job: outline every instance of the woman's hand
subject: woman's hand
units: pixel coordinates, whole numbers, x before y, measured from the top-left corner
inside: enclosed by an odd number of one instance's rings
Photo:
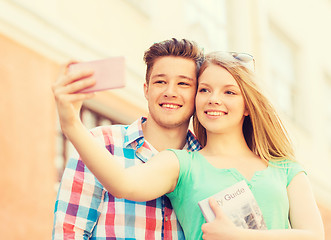
[[[208,223],[202,225],[203,239],[208,240],[215,240],[219,239],[226,240],[232,240],[236,239],[245,240],[280,240],[278,239],[287,240],[325,240],[323,224],[308,178],[303,172],[296,175],[292,180],[287,189],[289,199],[290,213],[289,213],[292,229],[278,229],[266,230],[246,229],[240,228],[235,226],[218,205],[215,199],[211,199],[209,203],[216,216],[215,221]]]
[[[236,235],[240,229],[240,228],[236,227],[233,223],[224,213],[214,198],[210,198],[209,200],[209,204],[215,215],[215,219],[211,222],[203,224],[201,228],[203,233],[203,234],[202,238],[206,240],[218,240],[220,239],[225,240],[236,239]]]
[[[92,86],[97,82],[92,77],[94,71],[69,71],[69,65],[74,63],[72,62],[65,66],[57,80],[52,86],[53,93],[55,98],[60,122],[63,133],[66,135],[70,128],[77,123],[81,123],[79,114],[82,104],[84,100],[92,98],[94,95],[94,93],[79,93],[79,91],[91,86]]]

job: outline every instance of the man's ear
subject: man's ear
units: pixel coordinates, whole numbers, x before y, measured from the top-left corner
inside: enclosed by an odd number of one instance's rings
[[[144,84],[144,95],[147,101],[148,101],[148,86],[146,82]]]

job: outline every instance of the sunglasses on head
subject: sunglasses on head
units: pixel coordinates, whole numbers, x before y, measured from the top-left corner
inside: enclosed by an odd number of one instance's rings
[[[235,61],[240,63],[244,66],[252,71],[256,70],[255,69],[255,61],[253,56],[249,54],[245,53],[229,52],[216,52],[219,54],[223,57],[224,56],[225,58],[232,57]]]

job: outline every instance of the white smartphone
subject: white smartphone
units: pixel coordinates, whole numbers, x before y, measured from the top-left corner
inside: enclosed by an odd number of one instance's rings
[[[89,69],[94,70],[93,76],[96,80],[96,84],[92,87],[86,88],[78,92],[86,93],[91,92],[101,91],[109,89],[121,88],[125,86],[125,59],[122,55],[118,57],[112,57],[104,59],[94,61],[74,63],[69,65],[69,71],[84,70]]]

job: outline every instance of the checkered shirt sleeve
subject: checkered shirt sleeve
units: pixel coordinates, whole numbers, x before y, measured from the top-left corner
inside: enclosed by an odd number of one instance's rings
[[[80,159],[77,157],[69,160],[63,175],[58,192],[54,212],[53,239],[93,239],[97,240],[116,239],[146,239],[150,240],[157,239],[185,239],[170,202],[166,195],[152,201],[144,202],[135,202],[123,199],[118,199],[112,196],[101,184],[88,169]],[[153,154],[148,145],[144,142],[141,125],[145,119],[141,118],[131,125],[117,125],[104,127],[100,127],[93,129],[92,134],[105,145],[105,146],[124,167],[129,167],[134,165],[141,164],[149,159]],[[187,139],[188,144],[187,148],[194,150],[200,148],[196,141],[193,134],[189,133]]]

